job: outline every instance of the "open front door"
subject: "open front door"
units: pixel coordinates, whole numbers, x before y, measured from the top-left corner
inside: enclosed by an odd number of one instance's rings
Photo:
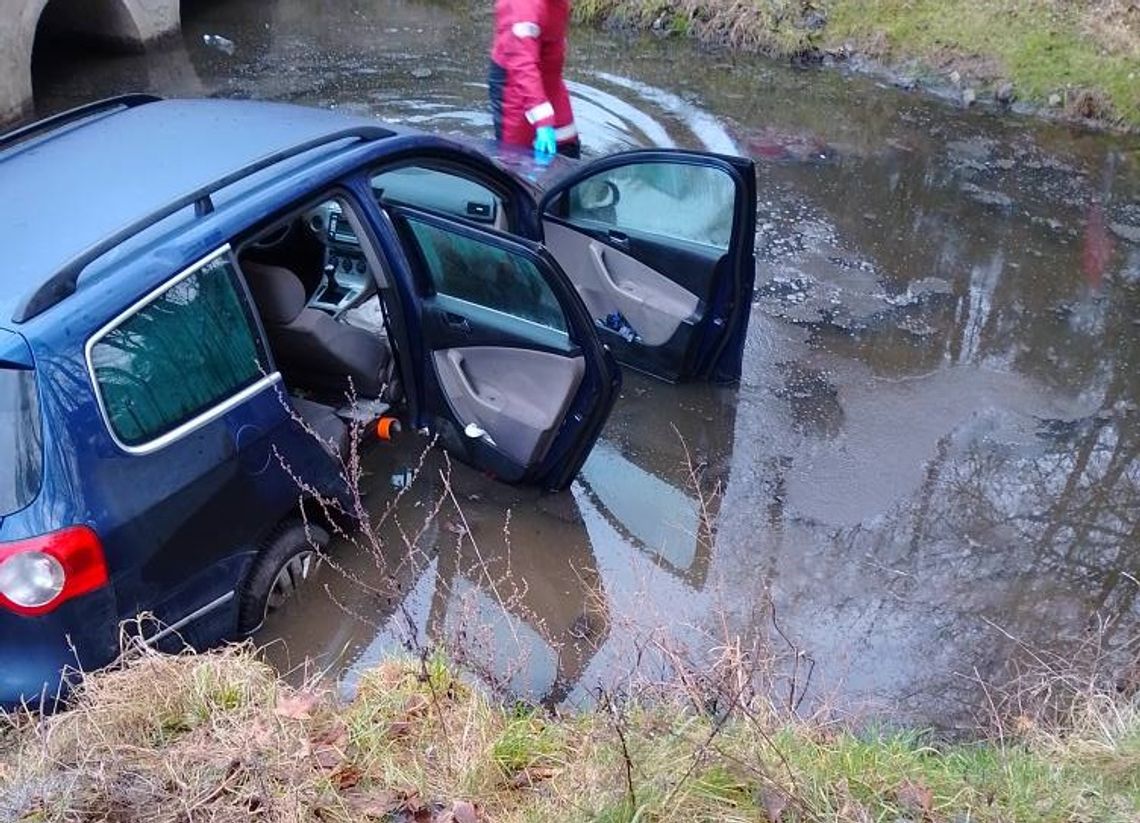
[[[598,339],[590,318],[566,275],[543,248],[411,208],[388,207],[414,271],[417,306],[424,345],[421,356],[421,408],[446,447],[462,459],[506,481],[539,484],[552,489],[564,488],[577,474],[611,410],[620,382],[620,370]]]
[[[742,158],[669,150],[643,150],[613,155],[590,164],[549,190],[542,203],[545,244],[574,283],[602,337],[623,364],[671,380],[707,380],[729,382],[738,381],[755,277],[756,180],[753,162]]]

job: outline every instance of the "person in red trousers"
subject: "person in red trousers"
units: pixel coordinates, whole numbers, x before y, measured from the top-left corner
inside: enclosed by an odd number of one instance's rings
[[[539,157],[560,153],[575,157],[580,155],[580,144],[569,97],[562,75],[565,59],[570,13],[570,0],[495,0],[495,30],[489,79],[490,98],[497,140],[506,144],[533,147]]]

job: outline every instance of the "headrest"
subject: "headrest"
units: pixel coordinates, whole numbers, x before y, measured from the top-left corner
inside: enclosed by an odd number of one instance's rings
[[[296,274],[283,267],[245,261],[241,265],[254,301],[264,323],[270,326],[287,325],[295,321],[307,305],[305,290],[302,282]]]

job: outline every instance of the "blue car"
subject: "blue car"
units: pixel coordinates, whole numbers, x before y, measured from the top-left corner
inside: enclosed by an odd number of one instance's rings
[[[536,162],[532,156],[320,110],[262,102],[160,99],[135,94],[85,106],[0,136],[0,440],[0,705],[54,706],[67,692],[68,672],[102,668],[117,659],[123,634],[156,647],[177,643],[203,647],[250,632],[307,577],[324,533],[300,516],[303,494],[343,495],[345,450],[352,430],[385,418],[431,433],[458,458],[507,482],[563,489],[577,474],[606,421],[621,382],[617,361],[672,381],[738,379],[754,279],[755,173],[749,160],[689,152],[646,150],[585,161]]]

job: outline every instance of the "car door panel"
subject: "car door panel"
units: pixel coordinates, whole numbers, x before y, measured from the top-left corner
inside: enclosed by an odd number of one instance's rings
[[[601,345],[588,314],[568,277],[543,247],[421,210],[388,204],[385,209],[402,247],[413,281],[411,293],[422,338],[422,407],[425,423],[455,455],[503,480],[563,488],[576,475],[614,402],[621,377],[612,358]]]
[[[493,444],[521,466],[537,463],[544,457],[554,435],[581,383],[585,372],[585,359],[581,356],[565,356],[542,351],[498,346],[476,346],[435,350],[433,356],[436,374],[460,424],[465,427],[473,425],[486,432],[494,432]]]
[[[645,344],[654,347],[667,344],[684,324],[692,324],[698,317],[699,297],[627,253],[606,245],[590,236],[549,219],[545,223],[546,245],[563,264],[596,322],[603,323],[612,312],[620,312]]]
[[[710,379],[728,383],[737,380],[754,281],[755,173],[751,161],[699,153],[654,150],[625,153],[597,161],[553,187],[543,199],[544,241],[571,277],[598,324],[618,327],[603,335],[624,364],[670,380]]]

